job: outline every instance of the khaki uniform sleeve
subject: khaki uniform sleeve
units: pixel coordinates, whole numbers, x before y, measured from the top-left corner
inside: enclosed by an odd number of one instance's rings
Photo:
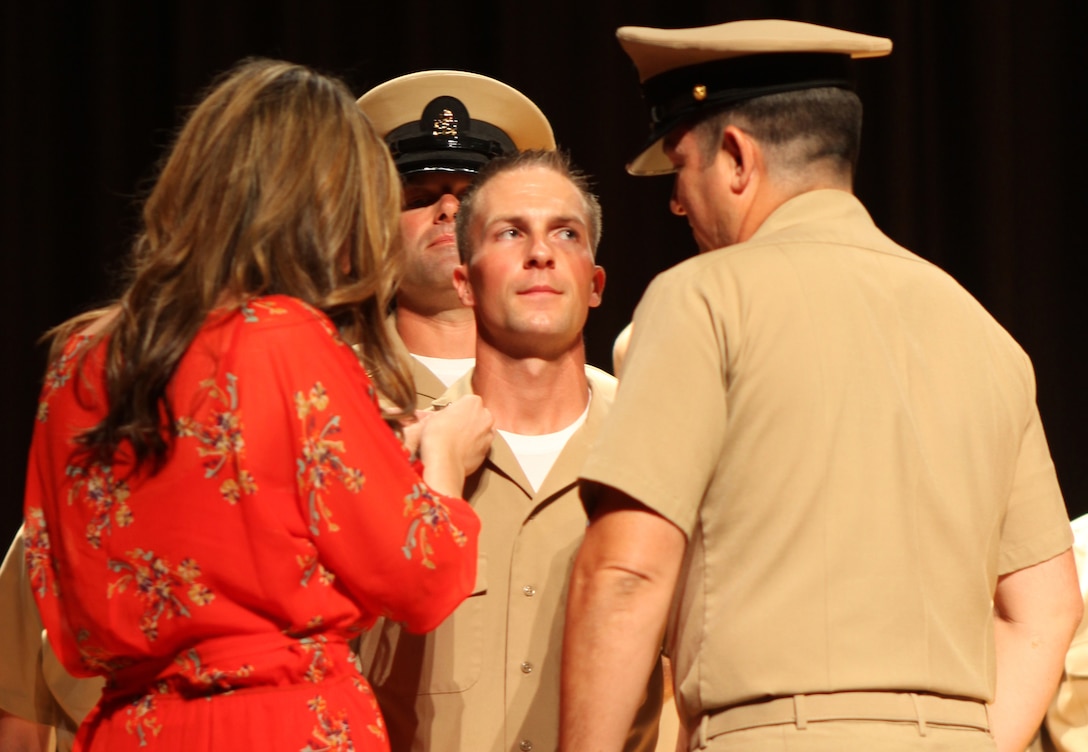
[[[998,564],[999,574],[1006,574],[1048,560],[1068,549],[1073,544],[1073,535],[1068,523],[1068,516],[1035,400],[1035,386],[1033,376],[1030,382],[1028,420],[1024,430],[1014,475],[1012,490],[1002,531],[1001,550]]]
[[[613,487],[666,517],[689,536],[694,528],[700,502],[722,452],[727,416],[724,336],[714,324],[711,307],[697,286],[689,284],[685,276],[658,277],[647,291],[635,312],[632,338],[613,409],[581,475],[587,482],[583,498],[590,513],[600,484]]]

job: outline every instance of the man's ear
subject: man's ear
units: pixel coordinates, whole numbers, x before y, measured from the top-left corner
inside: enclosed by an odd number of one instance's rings
[[[759,144],[747,133],[736,126],[731,124],[724,128],[722,134],[722,150],[725,154],[729,172],[728,179],[730,188],[736,193],[743,193],[747,187],[757,167],[762,161],[762,154]]]
[[[591,281],[592,285],[592,290],[588,302],[588,307],[592,308],[598,307],[601,303],[606,280],[606,274],[603,266],[595,265]]]
[[[474,298],[471,286],[468,280],[468,273],[467,264],[460,264],[453,269],[453,283],[459,298],[462,304],[468,307],[474,307]]]

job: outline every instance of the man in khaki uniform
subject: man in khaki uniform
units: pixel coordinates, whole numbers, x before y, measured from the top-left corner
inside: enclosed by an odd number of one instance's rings
[[[851,58],[888,54],[889,40],[794,22],[744,21],[696,29],[621,28],[617,36],[639,69],[653,121],[650,144],[627,169],[635,174],[676,172],[672,210],[687,219],[702,253],[657,277],[640,302],[616,403],[583,472],[583,493],[592,521],[572,572],[564,649],[561,750],[616,750],[638,701],[632,691],[649,673],[662,627],[676,676],[678,705],[693,750],[1024,750],[1044,714],[1081,609],[1066,514],[1036,407],[1031,362],[1012,339],[950,276],[883,236],[851,191],[862,117],[860,101],[849,88]]]
[[[459,262],[454,235],[454,219],[460,199],[483,164],[495,157],[530,148],[555,149],[551,125],[533,102],[512,87],[489,77],[460,71],[436,70],[404,75],[379,85],[359,98],[358,104],[386,140],[404,180],[405,200],[400,227],[405,245],[406,274],[397,296],[397,310],[391,322],[411,355],[419,406],[426,407],[473,364],[476,326],[470,309],[462,305],[452,284],[452,270]],[[0,750],[6,750],[21,738],[34,745],[55,726],[59,752],[70,749],[74,729],[98,699],[100,679],[74,679],[62,669],[43,638],[40,620],[23,574],[22,549],[18,536],[5,561],[0,586]],[[25,718],[43,725],[40,729],[19,721]]]
[[[453,224],[462,197],[480,168],[491,159],[526,149],[555,149],[551,126],[537,106],[520,92],[492,78],[462,71],[432,70],[405,75],[376,86],[359,98],[357,103],[386,141],[404,181],[404,208],[401,215],[401,230],[407,265],[396,296],[396,309],[391,322],[411,356],[419,407],[424,409],[472,366],[475,349],[475,323],[471,309],[461,304],[452,284],[452,269],[459,263]]]
[[[560,152],[531,152],[487,165],[464,201],[458,219],[458,239],[464,261],[454,272],[461,300],[474,311],[478,332],[475,368],[434,403],[437,409],[463,394],[477,393],[494,416],[498,435],[483,466],[466,481],[465,495],[482,519],[477,589],[440,627],[425,636],[409,635],[396,624],[384,624],[364,640],[363,667],[382,708],[393,750],[504,752],[555,750],[558,743],[559,662],[563,628],[563,606],[570,565],[587,523],[577,492],[577,472],[612,400],[616,380],[586,364],[582,332],[589,309],[600,304],[605,272],[593,262],[600,233],[600,205]],[[624,729],[628,749],[652,750],[662,687],[656,674],[648,694],[646,676],[637,694],[644,705],[633,730]]]
[[[55,748],[64,752],[71,749],[77,727],[99,698],[102,679],[75,679],[63,669],[48,644],[27,578],[20,530],[0,568],[0,703],[0,750],[7,752],[37,752]]]

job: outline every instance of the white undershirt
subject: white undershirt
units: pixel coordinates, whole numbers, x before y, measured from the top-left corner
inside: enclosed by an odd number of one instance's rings
[[[458,380],[474,366],[476,358],[441,358],[417,355],[413,353],[412,356],[434,374],[444,385],[448,387]]]
[[[498,430],[513,452],[535,492],[541,486],[568,440],[586,421],[589,409],[588,400],[586,409],[574,422],[565,428],[553,433],[537,435],[527,435]]]

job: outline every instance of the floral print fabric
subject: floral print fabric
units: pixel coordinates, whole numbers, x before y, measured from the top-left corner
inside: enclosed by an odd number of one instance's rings
[[[102,750],[387,750],[384,724],[369,686],[354,668],[346,641],[382,615],[405,623],[416,632],[432,629],[472,590],[479,522],[467,504],[429,490],[378,412],[374,391],[359,362],[323,314],[290,297],[272,296],[251,301],[237,311],[212,315],[189,348],[168,387],[176,439],[160,471],[134,472],[124,446],[110,464],[80,462],[73,439],[103,417],[103,345],[76,336],[48,372],[39,405],[28,473],[24,541],[30,578],[53,648],[75,675],[105,674],[108,684],[102,700],[80,731],[79,744]]]

